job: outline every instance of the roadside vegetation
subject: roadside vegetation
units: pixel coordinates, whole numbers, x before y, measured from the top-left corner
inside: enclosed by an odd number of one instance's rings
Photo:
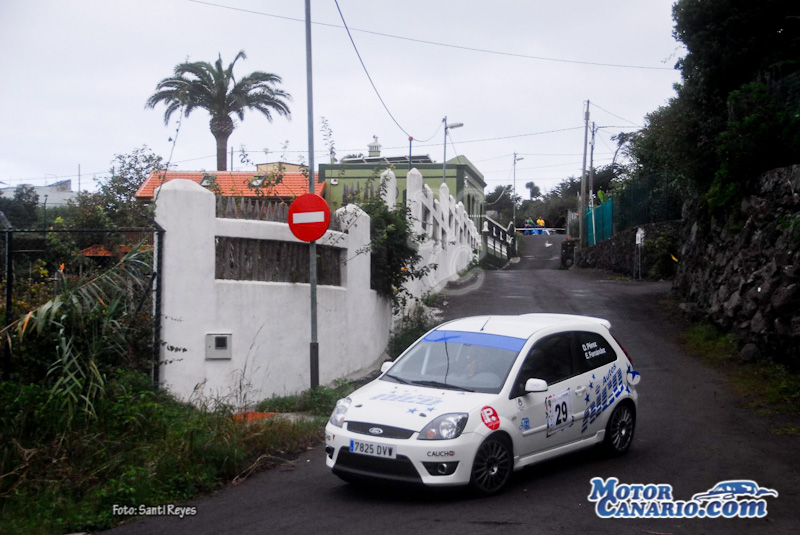
[[[320,418],[323,426],[332,412],[337,400],[350,394],[355,388],[354,383],[341,379],[334,382],[332,386],[321,386],[315,389],[309,389],[297,395],[285,396],[276,396],[262,401],[257,405],[257,410],[263,412],[292,413],[301,413],[305,415]]]
[[[688,352],[709,365],[723,370],[730,379],[734,389],[747,406],[764,415],[774,415],[791,417],[787,426],[780,422],[772,431],[777,434],[800,434],[800,377],[800,373],[788,369],[784,366],[767,360],[745,362],[740,359],[735,337],[731,334],[721,330],[714,325],[706,322],[699,322],[688,326],[685,342]]]
[[[320,419],[272,419],[250,422],[234,419],[235,408],[218,399],[188,405],[153,387],[150,372],[153,345],[141,344],[141,339],[149,340],[149,314],[135,304],[146,292],[153,259],[149,250],[135,249],[108,270],[77,275],[56,271],[56,295],[25,313],[3,331],[3,338],[13,349],[11,366],[6,363],[0,387],[0,508],[4,533],[51,534],[111,527],[123,518],[113,515],[112,506],[154,505],[178,502],[227,482],[240,480],[254,470],[283,462],[321,440]]]
[[[238,482],[255,470],[283,463],[321,441],[319,420],[271,418],[248,423],[233,419],[233,409],[224,405],[197,407],[177,401],[166,392],[153,390],[150,378],[143,373],[118,371],[105,383],[103,396],[93,401],[91,414],[83,411],[68,419],[54,406],[51,389],[41,385],[22,385],[9,382],[0,383],[0,402],[5,408],[0,419],[0,433],[4,438],[1,454],[3,477],[0,481],[0,515],[3,519],[3,532],[10,534],[50,534],[109,528],[125,518],[113,515],[112,506],[132,506],[177,503],[230,481]]]
[[[412,308],[410,313],[402,317],[399,329],[393,333],[390,338],[387,350],[389,356],[393,361],[407,348],[415,341],[435,326],[436,322],[429,310],[426,306],[420,304]]]
[[[114,515],[113,505],[135,507],[179,503],[225,484],[238,483],[255,471],[291,461],[299,454],[323,441],[323,427],[337,399],[348,395],[357,385],[343,380],[293,396],[277,397],[261,402],[255,419],[227,399],[195,399],[189,404],[153,387],[152,243],[127,233],[81,233],[80,229],[118,229],[153,225],[150,209],[134,201],[135,191],[151,170],[163,168],[161,159],[144,148],[116,157],[111,175],[94,193],[82,193],[67,207],[41,212],[33,189],[23,187],[1,207],[13,228],[51,228],[70,232],[30,235],[31,244],[19,248],[36,251],[38,256],[14,253],[15,274],[10,325],[0,332],[11,358],[1,360],[3,376],[0,385],[0,531],[4,534],[46,535],[110,528],[126,517]],[[388,210],[381,201],[367,201],[364,206],[372,218],[373,241],[371,249],[376,289],[399,307],[405,304],[404,282],[423,276],[414,244],[421,238],[411,235],[405,210]],[[425,315],[412,315],[393,339],[397,348],[419,335],[404,332],[424,325]],[[100,245],[112,255],[95,261],[80,251]],[[177,357],[182,350],[162,342]],[[265,413],[301,413],[291,416]]]

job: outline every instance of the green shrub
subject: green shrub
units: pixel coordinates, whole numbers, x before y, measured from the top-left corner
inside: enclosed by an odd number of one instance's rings
[[[109,528],[122,519],[112,515],[112,505],[154,505],[174,503],[215,487],[258,468],[282,462],[322,440],[320,421],[270,419],[248,423],[236,421],[227,409],[208,410],[181,403],[165,392],[153,390],[148,377],[140,373],[120,372],[106,382],[106,396],[95,401],[96,419],[74,420],[68,425],[52,407],[47,387],[0,382],[0,402],[6,409],[0,415],[0,462],[4,476],[0,481],[0,512],[7,533],[46,534]],[[308,396],[321,406],[323,395]],[[325,401],[333,405],[330,399],[340,394],[331,392]]]
[[[354,387],[348,381],[336,381],[333,387],[320,387],[304,391],[298,395],[286,396],[277,396],[264,400],[258,404],[258,410],[264,412],[292,412],[305,413],[315,416],[328,417],[332,411],[338,399],[345,397],[353,391]]]
[[[389,355],[392,359],[396,359],[410,345],[436,325],[435,321],[425,307],[418,306],[413,308],[409,314],[402,317],[399,329],[391,335],[388,346],[387,351]]]
[[[677,267],[676,257],[680,248],[678,236],[673,232],[666,232],[653,239],[646,239],[644,245],[644,256],[645,260],[650,266],[647,273],[647,277],[653,279],[670,279],[674,277]]]

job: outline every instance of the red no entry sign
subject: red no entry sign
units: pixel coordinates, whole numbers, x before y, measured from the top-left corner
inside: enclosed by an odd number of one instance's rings
[[[328,229],[330,221],[330,210],[328,205],[324,199],[318,195],[309,193],[296,198],[289,207],[288,216],[288,221],[289,227],[294,236],[303,241],[309,242],[314,241],[322,237]]]

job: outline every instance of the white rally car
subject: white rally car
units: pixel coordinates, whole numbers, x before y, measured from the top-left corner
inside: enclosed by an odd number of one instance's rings
[[[326,461],[336,475],[347,481],[376,480],[417,483],[433,486],[471,485],[479,494],[496,494],[506,485],[513,470],[599,443],[611,454],[623,454],[631,445],[636,421],[638,372],[634,371],[629,357],[609,332],[610,322],[599,318],[554,314],[528,314],[517,316],[481,316],[455,320],[436,327],[410,346],[396,361],[384,363],[381,376],[338,402],[326,427]]]

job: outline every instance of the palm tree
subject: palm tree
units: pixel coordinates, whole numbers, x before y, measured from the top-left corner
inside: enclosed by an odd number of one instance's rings
[[[261,112],[271,123],[273,111],[282,116],[290,117],[290,111],[286,102],[292,98],[289,94],[274,86],[283,80],[277,75],[260,71],[256,71],[238,80],[233,77],[233,67],[239,59],[246,59],[245,51],[240,51],[227,68],[223,69],[221,55],[213,65],[207,62],[185,62],[175,66],[174,75],[159,82],[155,93],[147,100],[146,107],[153,109],[160,101],[167,105],[164,118],[167,125],[173,112],[181,110],[187,118],[192,111],[198,108],[206,110],[211,116],[210,130],[216,141],[217,155],[217,170],[224,171],[227,167],[227,141],[235,127],[232,114],[243,120],[245,109],[251,109]]]
[[[533,182],[529,182],[525,184],[525,188],[529,189],[530,197],[531,200],[541,197],[541,191],[539,187]]]

